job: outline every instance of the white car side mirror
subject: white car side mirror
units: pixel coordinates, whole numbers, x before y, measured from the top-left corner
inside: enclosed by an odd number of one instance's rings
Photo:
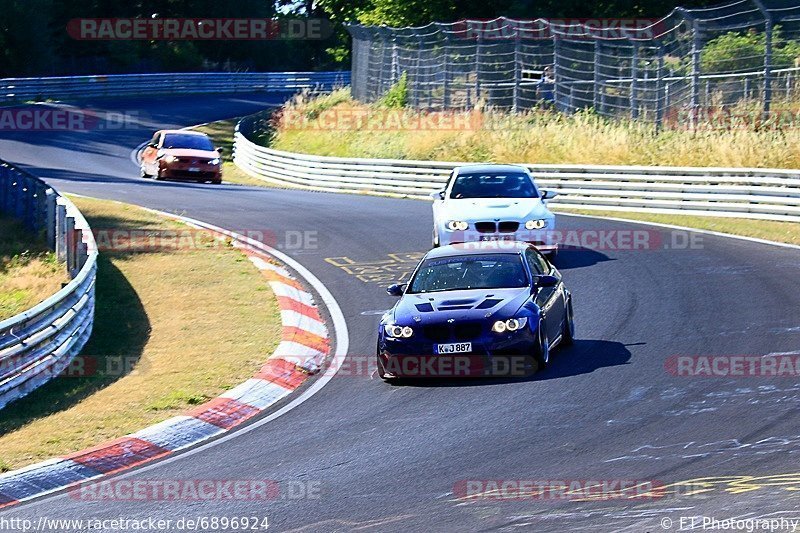
[[[444,200],[445,196],[445,190],[440,190],[438,191],[431,192],[429,196],[435,201],[438,200]]]
[[[544,200],[549,200],[557,196],[558,195],[558,191],[546,190],[542,190],[541,193],[541,199]]]

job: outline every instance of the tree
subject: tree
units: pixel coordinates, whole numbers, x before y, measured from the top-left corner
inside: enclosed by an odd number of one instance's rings
[[[728,32],[707,42],[702,51],[701,58],[701,73],[722,73],[741,72],[757,70],[763,67],[766,47],[766,34],[762,31],[751,29],[745,33],[733,32]],[[800,57],[800,42],[783,39],[779,25],[773,28],[773,48],[772,67],[778,68],[794,66],[794,61]]]

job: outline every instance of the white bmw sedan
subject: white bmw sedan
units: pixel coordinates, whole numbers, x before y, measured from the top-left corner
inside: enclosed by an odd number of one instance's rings
[[[553,255],[557,252],[558,244],[554,241],[555,215],[547,209],[544,201],[556,196],[555,192],[538,189],[530,172],[522,166],[485,164],[456,167],[443,190],[432,193],[434,222],[433,247],[458,243],[478,241],[516,241],[533,243],[543,253]]]

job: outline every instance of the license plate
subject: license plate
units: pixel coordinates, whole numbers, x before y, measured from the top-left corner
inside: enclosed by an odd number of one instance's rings
[[[439,344],[435,345],[436,354],[468,353],[472,351],[472,344],[468,342],[469,343],[453,343]]]
[[[484,236],[480,236],[480,240],[483,241],[507,241],[512,240],[512,236],[500,236],[486,235],[482,235]]]
[[[200,170],[200,168],[198,167],[190,167],[189,166],[188,171],[193,172],[199,172]]]

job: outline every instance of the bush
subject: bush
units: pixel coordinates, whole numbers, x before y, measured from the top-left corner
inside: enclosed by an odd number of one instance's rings
[[[408,86],[407,73],[403,72],[397,82],[391,86],[389,90],[378,100],[377,105],[381,107],[397,109],[403,108],[408,105]]]
[[[752,71],[763,67],[766,47],[766,34],[752,29],[744,33],[729,32],[709,41],[703,48],[701,56],[701,72],[706,73],[727,73],[739,71]],[[773,68],[780,68],[793,66],[796,58],[800,57],[800,45],[797,41],[787,40],[782,37],[780,27],[776,25],[773,29]]]

